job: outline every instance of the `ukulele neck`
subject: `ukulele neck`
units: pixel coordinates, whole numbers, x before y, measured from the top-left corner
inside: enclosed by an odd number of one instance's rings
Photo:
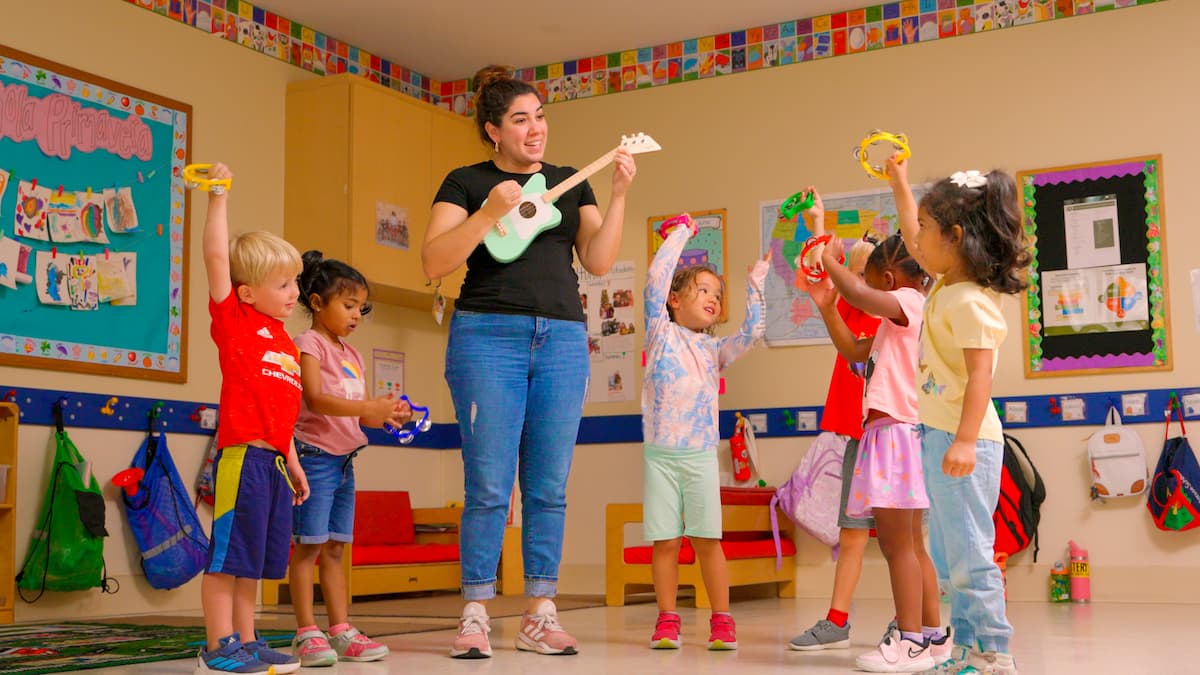
[[[567,191],[573,188],[613,161],[617,152],[618,148],[614,148],[599,158],[587,165],[565,180],[546,192],[542,198],[545,203],[554,203]]]

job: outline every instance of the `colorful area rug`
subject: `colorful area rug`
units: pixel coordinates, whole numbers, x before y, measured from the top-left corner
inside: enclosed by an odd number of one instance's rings
[[[139,625],[112,623],[61,623],[36,625],[13,625],[0,628],[0,672],[36,674],[65,672],[176,659],[194,658],[204,639],[204,628],[200,626]],[[272,647],[289,645],[293,633],[269,633],[262,635]]]

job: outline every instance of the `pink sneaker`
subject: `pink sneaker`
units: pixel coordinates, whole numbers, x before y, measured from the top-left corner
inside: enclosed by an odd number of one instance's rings
[[[724,650],[737,650],[736,627],[733,618],[727,613],[713,614],[710,620],[710,636],[708,642],[708,649],[713,651]]]
[[[681,647],[682,641],[680,636],[681,620],[680,616],[674,612],[660,612],[650,644],[652,649],[677,649]]]
[[[856,662],[857,668],[868,672],[913,673],[932,669],[935,665],[927,644],[920,644],[902,638],[898,629],[891,632],[876,649],[857,657]]]
[[[488,658],[492,656],[492,652],[487,634],[490,630],[490,623],[484,606],[476,602],[469,602],[464,608],[460,623],[460,630],[450,650],[450,656],[454,658],[469,659],[477,659]]]
[[[534,615],[523,614],[521,627],[516,639],[516,649],[551,655],[577,655],[577,640],[567,633],[557,621],[557,611],[553,602],[547,598],[540,603]]]
[[[322,667],[333,666],[338,661],[338,654],[330,645],[324,632],[314,627],[298,632],[292,640],[292,654],[299,657],[301,667]]]
[[[375,641],[360,633],[356,628],[350,627],[336,635],[330,636],[329,642],[338,655],[339,659],[344,661],[363,662],[379,661],[386,658],[390,651],[388,647]]]

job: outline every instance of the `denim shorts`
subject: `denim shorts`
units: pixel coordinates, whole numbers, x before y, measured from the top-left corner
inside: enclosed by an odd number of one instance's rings
[[[357,451],[348,455],[336,455],[328,453],[318,447],[296,439],[295,444],[300,464],[306,475],[310,491],[308,499],[303,504],[294,507],[293,522],[293,541],[303,544],[321,544],[331,540],[346,543],[352,542],[355,504],[355,481],[353,461]]]

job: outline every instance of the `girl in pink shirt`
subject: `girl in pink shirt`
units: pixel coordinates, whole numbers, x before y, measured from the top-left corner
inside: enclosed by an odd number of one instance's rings
[[[851,517],[874,516],[882,553],[887,559],[896,611],[896,627],[891,628],[878,648],[856,658],[857,668],[870,672],[917,672],[933,668],[937,660],[949,655],[949,642],[938,627],[940,622],[936,585],[924,588],[935,576],[923,543],[923,511],[930,506],[924,487],[917,413],[915,374],[927,276],[907,251],[899,235],[893,235],[881,242],[869,258],[861,278],[836,261],[837,247],[825,247],[821,259],[832,283],[811,289],[835,345],[848,361],[866,361],[863,407],[864,429],[845,513]],[[850,332],[833,307],[834,289],[850,304],[882,319],[875,337],[859,339]]]
[[[302,667],[331,666],[339,660],[372,661],[386,658],[389,648],[366,637],[348,623],[348,605],[342,559],[346,543],[352,542],[355,496],[353,457],[368,443],[360,425],[379,427],[386,422],[398,427],[411,419],[412,412],[407,403],[395,401],[391,396],[368,399],[362,359],[358,352],[344,340],[370,310],[367,281],[357,270],[339,261],[324,259],[319,251],[309,251],[303,254],[304,267],[299,279],[300,301],[312,316],[311,328],[293,338],[300,353],[301,382],[303,387],[301,411],[295,429],[295,444],[300,463],[310,477],[310,499],[295,509],[293,521],[294,551],[290,565],[289,582],[298,629],[292,645]],[[313,572],[318,555],[321,560],[320,582],[330,622],[328,635],[316,627],[313,606]]]

